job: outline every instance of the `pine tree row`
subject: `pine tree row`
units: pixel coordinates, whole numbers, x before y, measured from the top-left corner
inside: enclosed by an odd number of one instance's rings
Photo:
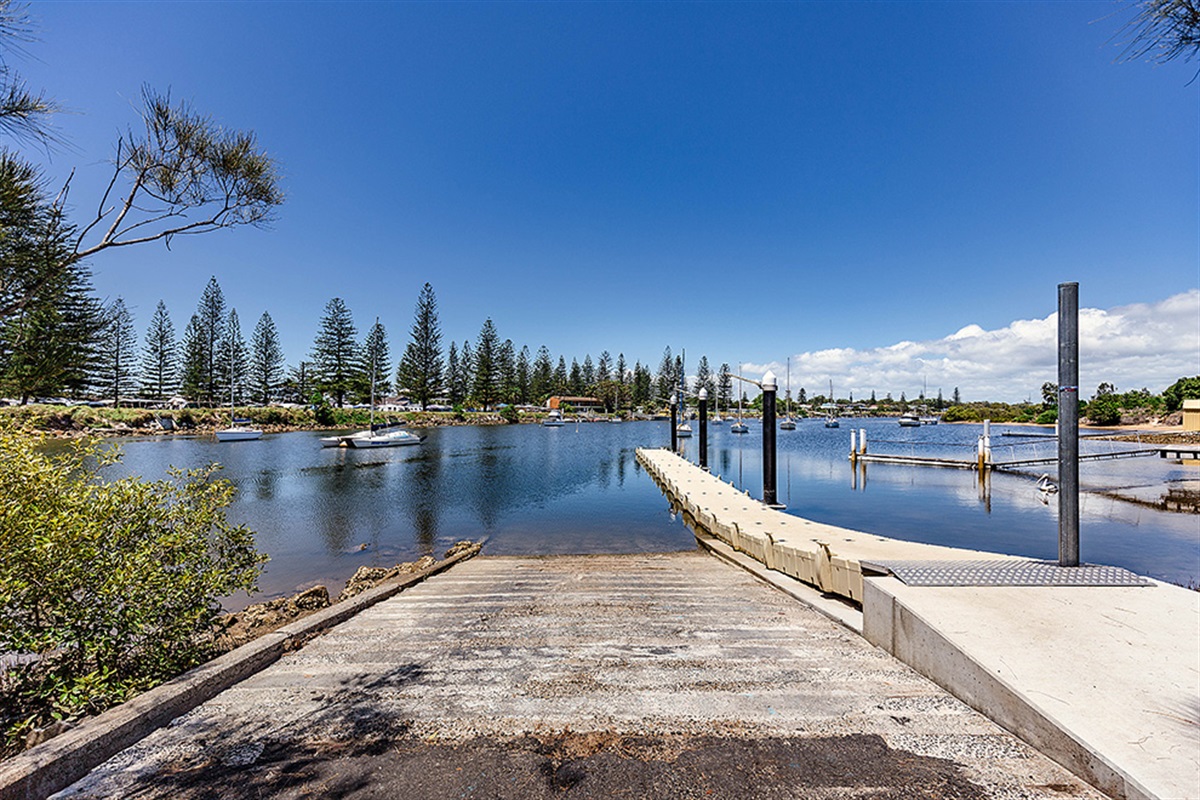
[[[288,369],[276,325],[268,311],[261,315],[247,343],[236,308],[229,307],[215,276],[208,283],[180,338],[165,305],[159,301],[139,346],[132,315],[120,296],[107,306],[85,309],[92,345],[70,351],[79,366],[61,372],[72,379],[59,382],[56,391],[102,399],[119,405],[133,398],[164,402],[179,396],[198,406],[327,402],[338,407],[369,401],[373,388],[376,399],[398,394],[423,409],[440,404],[492,409],[501,404],[541,404],[552,395],[595,398],[610,410],[665,404],[680,386],[685,363],[667,347],[657,373],[639,361],[630,366],[622,354],[601,353],[597,360],[554,357],[544,344],[535,352],[501,337],[491,319],[485,320],[476,338],[443,346],[435,292],[428,282],[420,291],[407,343],[393,374],[387,332],[377,319],[361,340],[351,311],[340,297],[326,303],[309,356]],[[726,408],[732,402],[732,379],[726,363],[714,374],[703,356],[687,393],[692,399],[702,386]]]

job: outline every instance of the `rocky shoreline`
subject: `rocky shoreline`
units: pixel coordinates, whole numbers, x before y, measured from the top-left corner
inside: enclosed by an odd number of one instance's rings
[[[390,580],[427,569],[437,562],[432,556],[425,556],[416,561],[400,563],[390,568],[362,566],[357,570],[337,597],[332,600],[326,586],[318,585],[300,592],[292,597],[280,598],[250,605],[239,611],[220,616],[217,621],[216,641],[218,653],[227,652],[315,612],[348,599]],[[476,554],[481,548],[481,543],[464,540],[456,543],[445,552],[443,560],[469,551]]]

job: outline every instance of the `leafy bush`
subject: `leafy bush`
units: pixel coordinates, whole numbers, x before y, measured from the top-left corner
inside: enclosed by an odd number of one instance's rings
[[[276,407],[268,407],[256,410],[254,417],[256,422],[267,425],[284,425],[292,422],[292,416],[285,409]]]
[[[1119,398],[1111,394],[1101,394],[1087,404],[1085,412],[1088,419],[1092,424],[1103,426],[1120,424],[1121,412]]]
[[[1182,377],[1164,391],[1163,396],[1166,403],[1166,411],[1171,412],[1179,410],[1182,406],[1182,400],[1200,398],[1200,376],[1194,377]]]
[[[322,394],[318,392],[314,392],[312,398],[312,408],[316,422],[320,425],[328,427],[335,424],[335,419],[333,410]]]
[[[1053,408],[1049,408],[1040,413],[1035,419],[1035,423],[1039,425],[1054,425],[1057,421],[1057,407]]]
[[[202,662],[212,653],[214,620],[220,609],[217,599],[239,590],[252,591],[266,558],[254,549],[254,535],[247,527],[229,525],[224,514],[235,493],[232,483],[214,478],[217,465],[185,472],[173,470],[168,480],[146,481],[134,477],[102,481],[100,469],[119,460],[118,451],[80,440],[53,457],[38,451],[36,437],[0,428],[0,596],[0,653],[26,654],[25,662],[0,674],[0,722],[6,750],[13,750],[30,728],[99,711]]]
[[[505,405],[500,411],[500,416],[509,424],[515,424],[519,423],[520,419],[519,413],[515,406],[511,405]]]

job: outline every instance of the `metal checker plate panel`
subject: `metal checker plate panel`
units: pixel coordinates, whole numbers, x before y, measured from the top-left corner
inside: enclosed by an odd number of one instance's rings
[[[919,586],[1120,586],[1128,587],[1153,586],[1151,581],[1130,571],[1118,567],[1084,564],[1077,567],[1062,567],[1051,561],[986,560],[898,561],[869,562],[862,565],[866,569],[893,574],[905,584]]]

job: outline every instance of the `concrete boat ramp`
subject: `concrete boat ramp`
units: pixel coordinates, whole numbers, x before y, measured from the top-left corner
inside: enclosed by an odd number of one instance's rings
[[[1200,593],[1153,582],[1116,568],[1086,566],[1067,569],[1028,559],[895,540],[808,521],[773,510],[667,450],[639,450],[639,458],[667,495],[691,516],[701,539],[740,564],[768,566],[773,581],[786,585],[789,578],[861,605],[863,635],[1110,795],[1121,798],[1200,798]],[[826,599],[829,613],[856,627],[860,622],[848,618]]]
[[[0,765],[0,797],[40,797],[82,774],[56,798],[380,797],[1055,798],[1119,797],[1200,798],[1200,596],[1170,586],[1011,586],[1022,560],[904,543],[814,523],[772,511],[667,451],[639,451],[639,458],[672,499],[693,516],[702,550],[688,553],[557,557],[455,557],[423,575],[288,627]],[[930,560],[967,574],[1002,577],[988,586],[920,586]],[[172,718],[88,773],[80,772],[156,725]]]
[[[1099,798],[1098,793],[981,715],[848,629],[738,568],[703,552],[627,556],[475,557],[362,611],[120,753],[59,794],[63,798],[336,797],[441,797],[994,798]]]

